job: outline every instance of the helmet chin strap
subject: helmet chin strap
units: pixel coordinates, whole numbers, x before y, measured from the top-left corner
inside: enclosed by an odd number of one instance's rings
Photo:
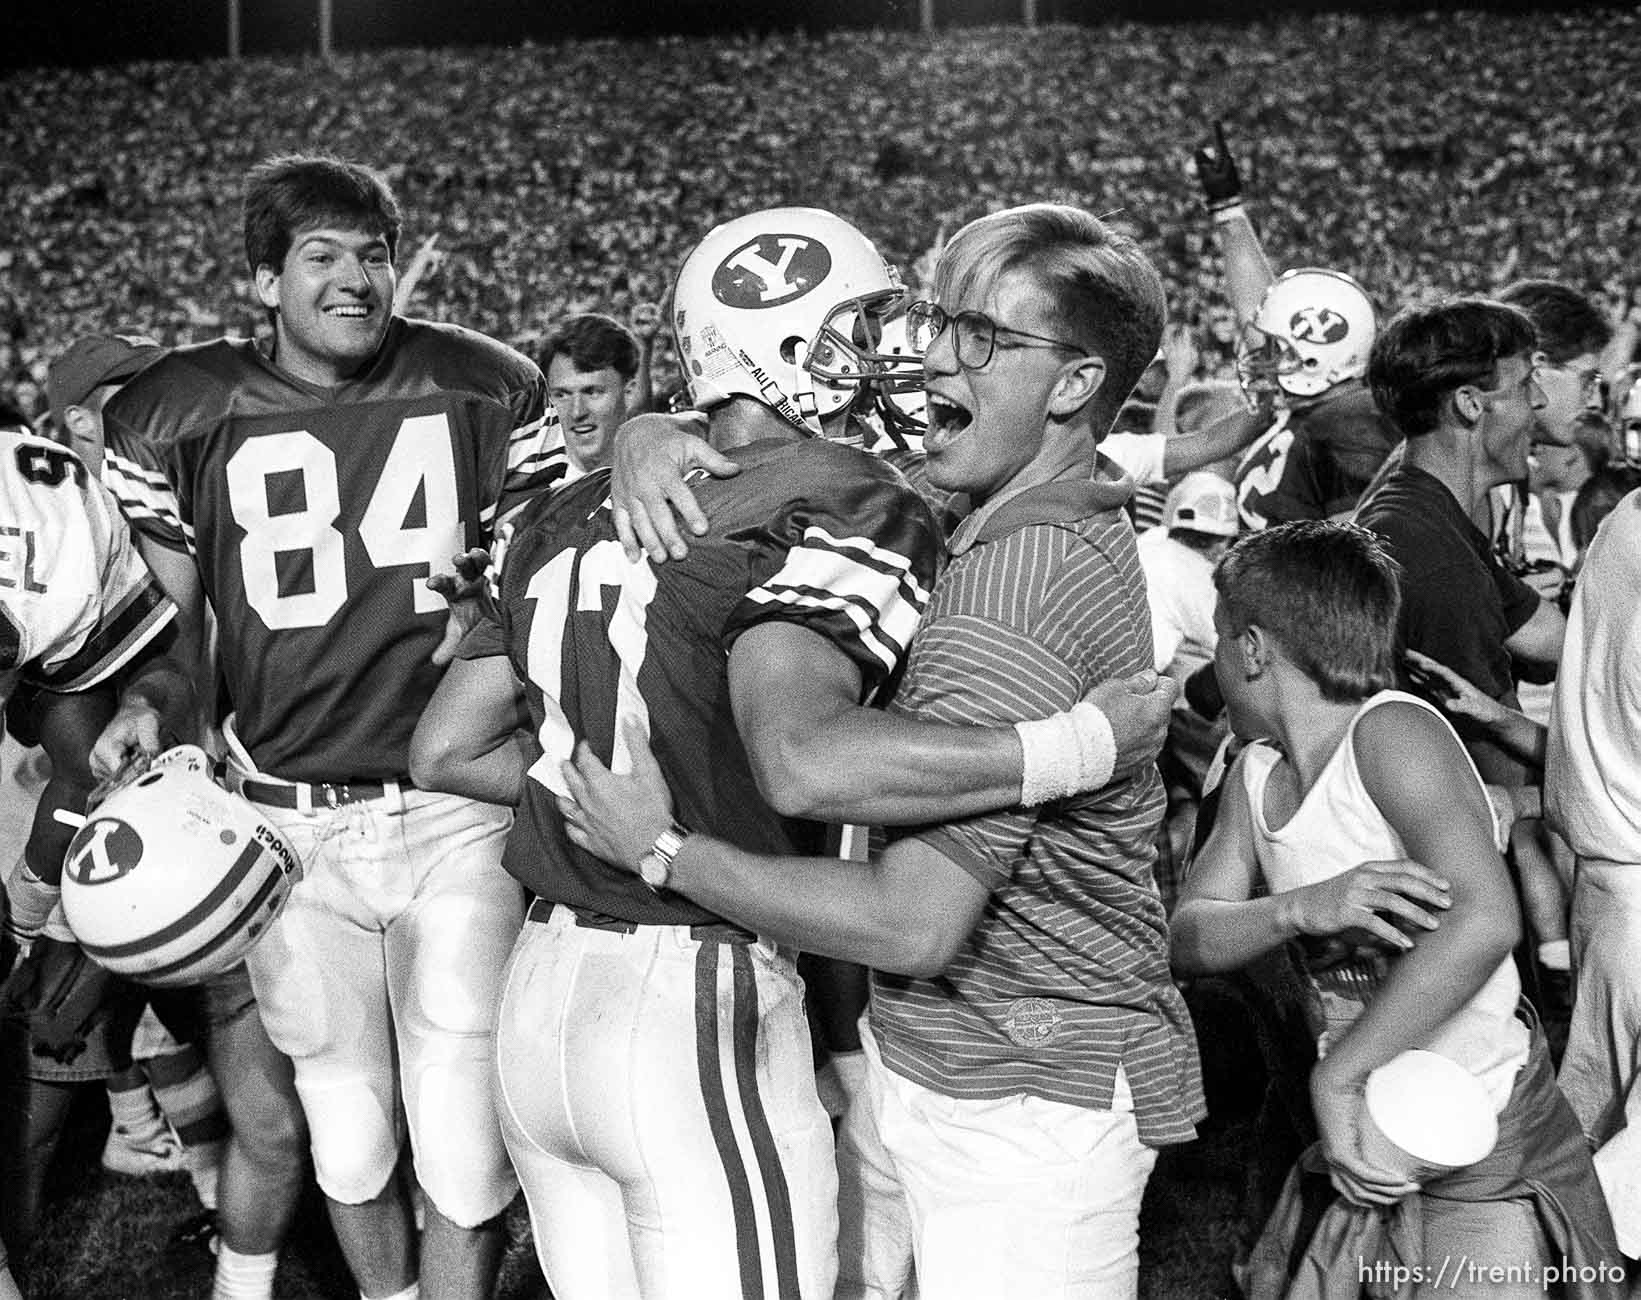
[[[807,341],[799,341],[794,345],[793,376],[790,389],[794,403],[802,416],[805,428],[812,436],[825,437],[821,423],[813,377],[805,366],[809,350]]]

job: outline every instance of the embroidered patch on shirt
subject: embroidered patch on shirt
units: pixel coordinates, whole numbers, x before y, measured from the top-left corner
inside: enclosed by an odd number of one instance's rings
[[[1052,1039],[1060,1027],[1061,1015],[1052,1002],[1039,998],[1025,998],[1014,1001],[1003,1023],[1011,1040],[1021,1047],[1038,1047]]]

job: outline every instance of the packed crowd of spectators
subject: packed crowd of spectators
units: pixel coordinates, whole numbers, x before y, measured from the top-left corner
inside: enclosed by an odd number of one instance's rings
[[[137,325],[169,343],[262,327],[236,238],[235,181],[249,164],[272,151],[321,148],[384,167],[413,215],[402,258],[435,232],[442,258],[421,282],[413,310],[527,344],[567,311],[627,311],[664,294],[667,271],[702,230],[725,215],[782,202],[829,206],[857,223],[908,269],[937,236],[988,210],[1028,199],[1068,199],[1109,214],[1143,240],[1166,272],[1175,319],[1209,325],[1221,281],[1188,162],[1212,118],[1225,117],[1243,156],[1257,223],[1279,265],[1326,264],[1355,274],[1389,307],[1416,295],[1546,273],[1612,296],[1628,294],[1623,249],[1634,249],[1641,215],[1641,104],[1626,88],[1641,15],[1618,9],[1567,14],[1325,15],[1249,24],[972,29],[932,36],[877,32],[412,50],[317,60],[266,60],[25,71],[0,80],[0,385],[37,412],[45,361],[92,328]]]

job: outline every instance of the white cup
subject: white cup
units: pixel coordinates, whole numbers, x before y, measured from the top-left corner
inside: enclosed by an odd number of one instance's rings
[[[1479,1161],[1491,1152],[1498,1139],[1497,1117],[1490,1098],[1480,1081],[1456,1062],[1438,1053],[1417,1049],[1405,1051],[1369,1074],[1365,1088],[1365,1114],[1362,1126],[1362,1154],[1374,1165],[1404,1174],[1409,1181],[1420,1183]]]

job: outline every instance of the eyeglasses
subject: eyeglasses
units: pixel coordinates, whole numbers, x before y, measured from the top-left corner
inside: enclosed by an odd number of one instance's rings
[[[914,353],[921,358],[949,326],[953,327],[955,352],[959,365],[966,369],[981,369],[991,362],[1000,334],[1030,342],[1005,342],[1004,347],[1053,347],[1079,353],[1087,351],[1081,345],[1032,333],[997,323],[984,313],[970,310],[950,315],[940,306],[928,301],[918,301],[911,304],[906,315],[908,343]]]
[[[1568,375],[1577,385],[1587,407],[1605,407],[1608,397],[1608,386],[1597,366],[1576,367],[1570,364],[1553,362],[1541,352],[1534,355],[1535,364],[1540,373],[1550,371]]]

